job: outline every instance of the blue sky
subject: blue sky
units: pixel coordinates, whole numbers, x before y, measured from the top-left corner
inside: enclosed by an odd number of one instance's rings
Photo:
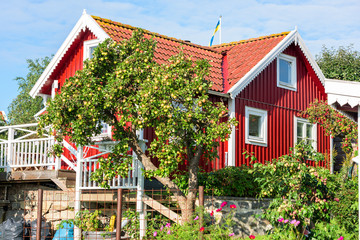
[[[1,31],[0,44],[0,110],[7,110],[9,103],[16,97],[18,88],[17,83],[13,79],[18,76],[25,77],[27,73],[26,59],[41,58],[55,53],[80,17],[84,8],[90,14],[110,19],[134,26],[141,27],[154,32],[204,45],[208,44],[219,16],[222,15],[222,42],[229,42],[292,30],[297,26],[300,33],[313,56],[320,52],[322,45],[329,47],[347,46],[353,43],[356,50],[360,50],[360,0],[319,0],[315,1],[309,0],[219,0],[215,1],[191,0],[159,0],[153,1],[147,0],[75,0],[12,0],[6,1],[2,0],[0,11],[0,27]],[[218,35],[213,42],[218,43]]]

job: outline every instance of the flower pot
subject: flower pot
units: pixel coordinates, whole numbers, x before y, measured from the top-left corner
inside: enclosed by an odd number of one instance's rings
[[[95,240],[108,239],[115,240],[116,238],[116,232],[98,231],[84,231],[83,234],[85,240]]]

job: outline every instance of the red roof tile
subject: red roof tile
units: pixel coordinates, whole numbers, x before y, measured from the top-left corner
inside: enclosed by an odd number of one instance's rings
[[[226,53],[227,57],[228,73],[227,84],[230,88],[233,86],[277,45],[282,40],[290,33],[286,32],[251,39],[217,45],[210,47],[202,46],[148,31],[145,30],[145,36],[153,36],[157,43],[155,53],[155,58],[158,63],[163,63],[173,55],[179,52],[181,46],[185,55],[192,56],[194,60],[203,59],[207,59],[211,65],[210,72],[210,78],[214,84],[211,90],[222,92],[224,91],[224,87],[222,67],[222,53]],[[132,31],[136,29],[135,27],[95,16],[91,16],[114,41],[120,41],[131,37]]]
[[[198,45],[181,40],[154,33],[145,30],[145,36],[154,36],[154,38],[157,42],[155,53],[155,58],[158,63],[162,63],[173,55],[179,53],[181,46],[185,55],[190,56],[195,60],[203,59],[207,59],[211,65],[209,79],[213,80],[213,85],[212,90],[222,92],[223,90],[223,85],[222,70],[221,66],[222,62],[222,54],[217,50],[211,48]],[[94,16],[92,16],[93,18],[112,39],[116,41],[120,41],[124,39],[128,39],[131,37],[132,31],[137,28],[131,26]]]
[[[213,48],[223,52],[226,52],[227,56],[228,66],[228,81],[231,89],[232,85],[233,86],[262,59],[282,40],[290,33],[288,32],[282,32],[284,33],[274,34],[267,36],[234,42],[218,45],[213,46]]]

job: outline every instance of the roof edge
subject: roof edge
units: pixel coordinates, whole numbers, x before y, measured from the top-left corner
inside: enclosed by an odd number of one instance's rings
[[[84,11],[82,15],[65,40],[52,59],[33,87],[29,93],[32,98],[35,98],[39,93],[41,89],[50,76],[56,68],[59,63],[70,47],[80,32],[86,28],[86,27],[96,35],[99,40],[103,41],[110,36],[103,30],[91,16]]]
[[[281,41],[261,60],[234,85],[228,92],[231,96],[231,98],[235,98],[242,90],[246,88],[246,86],[262,72],[267,66],[293,42],[300,47],[301,51],[304,53],[305,57],[308,61],[324,87],[325,89],[325,78],[321,70],[314,59],[304,42],[297,30],[297,27],[292,31]]]
[[[230,89],[228,92],[231,96],[231,98],[235,98],[244,88],[274,60],[279,54],[295,40],[295,36],[297,32],[296,28],[295,30],[292,31],[280,42],[262,59],[248,72],[232,87]]]

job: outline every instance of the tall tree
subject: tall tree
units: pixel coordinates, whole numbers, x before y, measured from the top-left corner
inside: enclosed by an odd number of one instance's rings
[[[319,66],[324,74],[326,78],[343,80],[356,81],[360,81],[360,52],[353,49],[353,45],[350,45],[346,47],[341,46],[337,49],[333,48],[328,48],[323,46],[322,50],[319,55],[316,56],[316,60]]]
[[[145,38],[141,30],[136,30],[130,39],[117,43],[109,39],[105,41],[96,48],[93,58],[84,64],[84,69],[77,72],[74,77],[67,79],[59,94],[47,106],[48,113],[43,115],[40,122],[42,126],[52,125],[56,139],[61,143],[64,135],[69,136],[72,142],[82,145],[92,144],[92,136],[100,134],[101,128],[99,122],[103,121],[109,123],[112,127],[114,140],[118,141],[111,155],[106,160],[100,159],[101,170],[93,174],[93,178],[101,182],[102,186],[106,186],[108,180],[119,174],[127,177],[129,166],[132,161],[132,156],[128,154],[129,147],[135,152],[145,168],[144,173],[146,177],[154,177],[173,191],[182,211],[182,217],[185,221],[190,218],[194,205],[196,194],[192,191],[180,191],[179,181],[184,178],[177,178],[176,173],[180,164],[188,163],[188,169],[184,174],[188,175],[187,185],[189,189],[196,189],[198,185],[198,175],[200,158],[212,160],[217,156],[216,150],[220,140],[225,141],[231,130],[231,126],[237,123],[235,119],[220,121],[227,116],[227,109],[223,103],[212,103],[208,97],[208,92],[212,85],[211,81],[206,80],[208,73],[209,63],[205,61],[192,61],[190,57],[185,57],[182,53],[169,59],[165,64],[159,65],[154,60],[154,51],[156,44],[154,40]],[[157,138],[152,141],[149,150],[150,156],[140,147],[137,129],[154,128]],[[159,163],[158,167],[151,161],[151,157],[156,158]],[[57,146],[54,150],[63,148]]]
[[[42,102],[42,98],[38,97],[34,99],[28,94],[52,58],[48,57],[44,58],[36,59],[35,60],[29,59],[26,60],[28,65],[28,73],[26,78],[22,77],[18,77],[14,79],[18,84],[18,94],[16,98],[11,102],[8,108],[9,114],[8,112],[9,123],[13,125],[16,124],[31,123],[36,122],[34,115],[43,108]]]

